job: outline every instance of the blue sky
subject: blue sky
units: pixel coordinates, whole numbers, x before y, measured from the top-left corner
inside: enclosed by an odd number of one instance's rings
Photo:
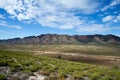
[[[75,0],[11,0],[0,0],[0,39],[6,39],[10,38],[21,37],[37,35],[49,33],[55,34],[53,33],[60,34],[67,34],[72,35],[76,34],[83,35],[102,34],[113,34],[119,36],[120,36],[120,0]]]

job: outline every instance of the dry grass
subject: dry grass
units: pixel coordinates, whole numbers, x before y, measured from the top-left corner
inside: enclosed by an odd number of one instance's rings
[[[0,45],[0,49],[11,50],[26,51],[44,51],[42,52],[47,51],[58,52],[73,53],[89,54],[98,55],[109,55],[116,56],[120,56],[119,52],[120,54],[120,46],[118,45],[119,46],[115,45],[111,46],[112,45],[108,46],[110,45],[11,45],[13,46],[9,45],[2,45],[1,47]]]

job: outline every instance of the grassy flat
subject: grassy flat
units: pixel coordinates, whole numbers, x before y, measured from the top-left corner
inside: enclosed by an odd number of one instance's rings
[[[84,54],[99,55],[105,55],[116,56],[120,56],[119,52],[120,54],[120,45],[11,45],[13,46],[9,45],[0,45],[0,49],[14,50],[21,51],[48,51],[57,52],[72,53],[79,53]]]

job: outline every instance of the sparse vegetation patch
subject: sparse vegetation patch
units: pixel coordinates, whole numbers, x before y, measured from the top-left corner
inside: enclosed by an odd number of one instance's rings
[[[13,51],[6,51],[0,50],[0,67],[10,67],[10,72],[14,74],[20,73],[18,74],[24,74],[24,79],[30,78],[28,77],[31,76],[36,72],[40,75],[46,76],[45,77],[46,79],[51,80],[65,80],[69,78],[75,80],[87,78],[94,80],[120,80],[120,71],[119,69],[115,67],[116,68],[109,68],[104,66],[100,66],[88,64],[76,62],[69,61],[65,60],[61,60],[47,57],[39,55],[39,56],[34,55],[30,54],[27,54],[23,52]],[[0,72],[0,76],[1,80],[5,78],[9,78],[7,77],[13,74],[11,74],[9,75],[4,72]],[[20,78],[19,76],[16,77]],[[25,76],[26,74],[26,78]],[[3,76],[4,75],[6,76]],[[11,77],[12,79],[12,76]]]

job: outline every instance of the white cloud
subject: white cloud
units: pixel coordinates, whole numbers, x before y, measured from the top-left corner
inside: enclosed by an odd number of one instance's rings
[[[120,23],[120,13],[118,16],[117,15],[113,21],[115,23]]]
[[[110,6],[114,6],[120,4],[120,0],[113,0],[110,4]]]
[[[103,11],[104,11],[108,9],[109,8],[111,7],[108,5],[106,6],[105,6],[100,10]]]
[[[112,0],[110,4],[105,6],[100,10],[103,11],[104,11],[110,8],[112,8],[112,7],[120,4],[120,0]]]
[[[84,21],[80,19],[78,18],[80,17],[75,16],[75,11],[79,11],[80,13],[89,14],[96,11],[96,9],[98,6],[99,5],[98,2],[91,0],[83,0],[85,1],[79,0],[11,0],[13,1],[9,0],[0,0],[0,8],[1,8],[5,9],[8,13],[15,17],[20,21],[27,21],[25,20],[37,22],[41,24],[42,26],[46,26],[55,28],[64,29],[72,29],[72,28],[80,26]]]
[[[116,19],[120,21],[120,13],[116,18]]]
[[[0,19],[5,19],[5,18],[1,13],[0,15]]]
[[[0,20],[0,26],[6,27],[10,28],[21,29],[21,27],[16,25],[9,25],[7,22],[3,21]]]
[[[102,19],[103,22],[110,22],[119,23],[120,21],[120,14],[119,14],[116,16],[109,15],[103,18]]]
[[[101,20],[104,22],[113,21],[111,20],[115,17],[110,15],[105,17]]]
[[[85,26],[79,27],[78,31],[82,33],[99,33],[107,31],[111,30],[110,29],[110,28],[103,26],[105,25],[99,24],[92,24],[88,26]]]
[[[78,28],[78,33],[79,31],[82,35],[82,33],[85,34],[85,33],[90,34],[97,34],[101,33],[99,34],[106,32],[113,31],[111,30],[118,31],[120,30],[120,26],[112,26],[109,24],[104,25],[102,24],[94,24],[96,23],[90,24],[89,23],[85,26],[82,26]]]

